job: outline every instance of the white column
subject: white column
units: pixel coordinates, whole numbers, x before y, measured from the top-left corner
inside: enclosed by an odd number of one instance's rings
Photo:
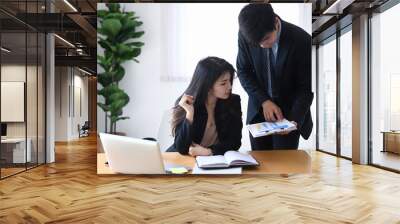
[[[352,159],[354,163],[363,164],[368,164],[368,38],[368,15],[363,15],[353,20],[352,29],[352,70],[353,74],[352,81],[352,93],[353,97],[352,106],[352,144],[353,148],[352,153]]]
[[[55,147],[54,143],[55,129],[55,69],[54,71],[55,65],[55,51],[54,34],[47,34],[46,38],[47,52],[46,51],[47,71],[46,81],[47,87],[47,102],[46,113],[47,115],[46,120],[47,124],[46,128],[47,132],[46,139],[47,146],[46,151],[46,163],[51,163],[55,161]]]

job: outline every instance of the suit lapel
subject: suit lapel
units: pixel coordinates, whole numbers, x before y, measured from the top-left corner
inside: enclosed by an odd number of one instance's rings
[[[262,71],[266,71],[267,67],[267,62],[268,64],[267,58],[269,52],[268,50],[270,49],[266,49],[259,47],[258,47],[260,54],[258,55],[262,55],[261,60]],[[268,78],[267,75],[263,75],[264,73],[263,74],[262,72],[261,77],[263,81],[263,85],[265,90],[267,89]]]

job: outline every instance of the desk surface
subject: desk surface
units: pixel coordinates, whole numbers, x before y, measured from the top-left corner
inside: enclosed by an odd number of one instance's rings
[[[307,173],[311,173],[311,158],[307,152],[302,150],[276,150],[272,151],[251,151],[250,154],[261,164],[256,167],[247,167],[243,168],[242,174],[290,174]],[[195,159],[190,156],[183,156],[176,152],[163,152],[162,155],[164,163],[169,164],[180,165],[189,167],[193,167],[195,163]],[[107,175],[118,174],[111,170],[109,166],[105,164],[106,159],[104,153],[97,153],[97,174],[103,175]]]
[[[381,131],[381,133],[388,134],[400,134],[400,131],[398,130],[394,130],[392,131]]]
[[[25,140],[25,138],[4,138],[6,139],[1,139],[1,143],[17,143],[24,142]],[[26,140],[30,141],[30,138],[29,138]]]

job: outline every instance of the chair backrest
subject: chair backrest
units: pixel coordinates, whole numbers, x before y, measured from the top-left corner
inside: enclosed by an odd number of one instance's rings
[[[89,129],[90,127],[90,122],[89,121],[85,121],[84,126],[83,124],[82,129]]]
[[[172,136],[171,129],[172,110],[171,109],[167,109],[169,110],[164,111],[162,117],[159,128],[157,136],[158,144],[159,142],[160,149],[163,153],[165,151],[173,144],[174,141],[174,137]]]

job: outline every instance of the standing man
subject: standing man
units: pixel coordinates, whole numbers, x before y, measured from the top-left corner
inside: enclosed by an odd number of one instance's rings
[[[237,73],[241,84],[249,96],[247,116],[247,125],[267,121],[277,121],[285,118],[297,125],[297,130],[280,134],[255,138],[250,135],[250,139],[252,150],[293,149],[298,149],[300,133],[306,140],[310,136],[313,125],[310,110],[313,98],[313,93],[311,89],[311,36],[301,28],[282,20],[279,16],[275,14],[270,4],[258,3],[245,5],[239,15],[239,25],[237,65]]]

